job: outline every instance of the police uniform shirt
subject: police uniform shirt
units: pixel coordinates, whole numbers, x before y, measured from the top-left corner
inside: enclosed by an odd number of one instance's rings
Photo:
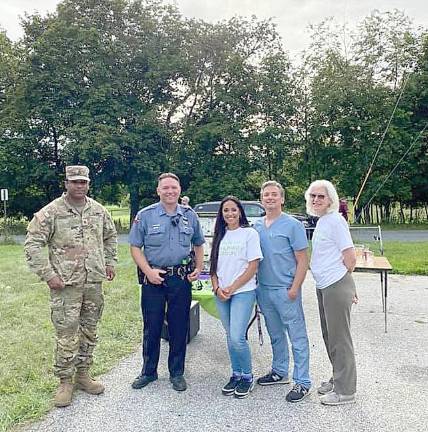
[[[195,212],[191,209],[177,204],[176,213],[172,215],[167,214],[161,202],[149,206],[139,211],[135,219],[129,235],[129,245],[144,249],[144,254],[150,266],[163,267],[178,265],[189,255],[192,245],[199,246],[205,242],[199,220]]]

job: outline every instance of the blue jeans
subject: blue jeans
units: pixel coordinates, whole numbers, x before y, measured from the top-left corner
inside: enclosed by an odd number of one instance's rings
[[[224,302],[220,301],[217,297],[216,302],[222,324],[225,329],[227,337],[227,343],[232,369],[233,376],[237,377],[241,377],[245,379],[252,379],[252,373],[251,354],[248,342],[246,339],[246,331],[253,309],[256,297],[255,290],[233,294],[230,299]]]
[[[297,299],[293,301],[288,298],[288,289],[263,289],[257,288],[257,301],[264,316],[266,325],[271,341],[273,355],[272,370],[281,376],[288,377],[289,361],[288,338],[290,339],[293,355],[294,364],[293,379],[296,384],[300,384],[307,388],[311,388],[311,381],[309,375],[309,343],[307,335],[305,320],[302,304],[301,292],[299,292]]]

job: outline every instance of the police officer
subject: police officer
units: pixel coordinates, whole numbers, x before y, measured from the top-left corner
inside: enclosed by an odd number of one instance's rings
[[[104,390],[104,386],[90,377],[88,373],[97,339],[96,328],[103,309],[102,279],[112,280],[115,275],[114,265],[117,259],[117,235],[114,224],[107,210],[100,204],[87,196],[89,188],[89,169],[85,166],[66,166],[66,192],[36,213],[27,228],[27,235],[24,247],[27,261],[30,269],[46,282],[50,289],[51,303],[51,316],[56,334],[56,347],[54,371],[60,382],[55,398],[55,405],[62,408],[71,404],[73,389],[73,378],[77,387],[91,394],[101,394]],[[44,255],[43,247],[48,246],[49,256]]]
[[[178,391],[186,391],[187,385],[183,375],[184,369],[191,298],[191,282],[197,279],[203,265],[203,248],[204,238],[197,215],[193,211],[178,204],[181,189],[178,177],[172,173],[164,173],[159,176],[157,190],[160,201],[139,211],[130,232],[129,239],[131,255],[141,272],[140,282],[142,286],[141,303],[144,324],[143,337],[143,365],[141,373],[132,384],[133,389],[139,389],[158,379],[157,369],[160,352],[160,341],[166,306],[166,311],[169,333],[169,351],[168,364],[170,379],[174,389]],[[186,265],[193,245],[194,256],[194,269]]]
[[[186,208],[191,207],[190,204],[190,198],[187,196],[183,196],[181,199],[181,206]]]

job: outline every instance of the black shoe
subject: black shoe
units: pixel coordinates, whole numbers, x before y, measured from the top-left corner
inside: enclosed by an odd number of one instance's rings
[[[131,385],[131,387],[134,389],[140,389],[146,386],[152,382],[158,379],[158,377],[156,376],[149,376],[141,374],[138,377],[137,376]]]
[[[257,384],[264,386],[265,385],[284,384],[286,384],[291,383],[290,382],[289,378],[285,376],[285,377],[281,376],[275,372],[271,371],[271,372],[257,379]]]
[[[222,389],[222,394],[228,396],[233,395],[238,384],[240,380],[240,378],[235,376],[232,376],[229,381]]]
[[[294,402],[294,403],[302,401],[304,398],[310,394],[310,389],[303,386],[303,385],[299,384],[295,384],[291,391],[287,394],[286,399],[289,402]]]
[[[183,376],[178,376],[174,377],[170,377],[170,380],[172,384],[174,390],[179,391],[185,391],[187,388],[187,384]]]
[[[238,384],[234,392],[235,399],[236,398],[246,398],[253,389],[254,387],[254,380],[249,381],[247,380],[241,379]]]

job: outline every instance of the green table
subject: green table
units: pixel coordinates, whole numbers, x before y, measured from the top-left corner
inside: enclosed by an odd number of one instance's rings
[[[193,283],[192,290],[192,299],[198,301],[202,308],[212,316],[219,319],[219,316],[216,304],[216,300],[212,289],[210,280],[205,277],[204,278]],[[256,319],[258,323],[258,329],[260,345],[264,344],[263,343],[263,335],[261,331],[260,320],[260,316],[258,313],[257,305],[255,309],[255,314],[248,325],[247,334],[248,334],[248,330]],[[246,336],[248,340],[248,335]]]
[[[193,283],[192,295],[192,299],[198,301],[204,310],[214,317],[218,319],[219,317],[216,305],[215,297],[212,291],[211,284],[210,280],[200,280]]]

